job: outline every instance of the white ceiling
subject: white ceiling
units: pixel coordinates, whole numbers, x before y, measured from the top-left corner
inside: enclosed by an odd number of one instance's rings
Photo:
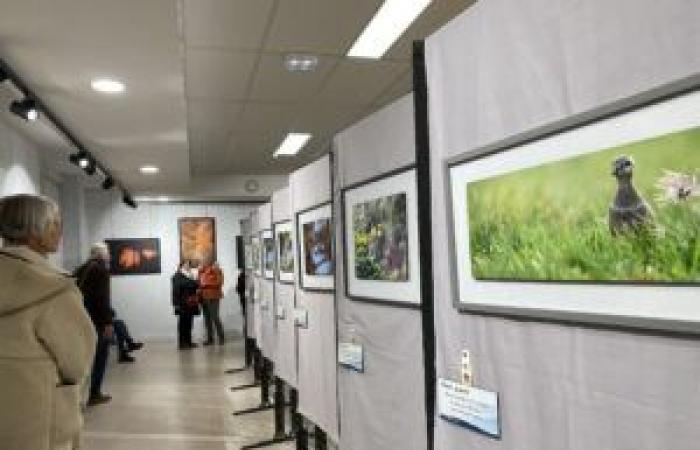
[[[326,152],[332,135],[411,89],[410,59],[412,39],[423,38],[467,7],[474,0],[436,0],[381,61],[350,60],[343,56],[382,3],[377,0],[0,0],[0,56],[7,61],[102,162],[133,191],[166,193],[189,184],[191,176],[287,173]],[[274,160],[271,155],[288,131],[311,132],[315,136],[304,151],[295,158]],[[305,74],[287,72],[282,64],[286,53],[308,52],[320,56],[317,71]],[[22,124],[5,112],[1,115],[46,147],[63,152],[68,148],[50,132],[35,132],[36,124]],[[103,96],[90,90],[90,80],[97,76],[111,76],[126,82],[127,92],[120,96]],[[156,177],[145,177],[138,172],[139,165],[155,164],[163,170]]]

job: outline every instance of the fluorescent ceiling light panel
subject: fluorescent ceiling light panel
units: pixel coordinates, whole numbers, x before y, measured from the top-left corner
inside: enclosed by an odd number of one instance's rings
[[[347,56],[355,58],[365,58],[380,59],[384,54],[433,0],[386,0],[349,51]]]
[[[286,69],[290,72],[309,72],[315,70],[318,64],[318,56],[312,55],[290,54],[285,57],[284,64]]]
[[[121,82],[117,80],[106,78],[99,78],[91,80],[91,85],[92,89],[98,92],[110,94],[116,94],[124,92],[126,86]]]
[[[289,133],[276,151],[272,156],[276,158],[280,156],[291,156],[295,155],[305,146],[312,136],[311,134],[307,133]]]
[[[154,166],[144,166],[140,168],[140,172],[144,174],[155,174],[159,173],[160,169],[158,167]]]

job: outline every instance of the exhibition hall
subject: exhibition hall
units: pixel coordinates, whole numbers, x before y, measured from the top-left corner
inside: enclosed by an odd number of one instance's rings
[[[223,450],[246,449],[349,450],[695,450],[700,448],[700,89],[700,2],[687,0],[0,0],[0,421],[0,450]]]

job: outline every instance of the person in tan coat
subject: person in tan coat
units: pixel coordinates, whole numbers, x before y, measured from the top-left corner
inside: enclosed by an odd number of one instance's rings
[[[91,368],[96,341],[95,331],[82,303],[82,298],[73,280],[53,267],[46,258],[47,254],[55,252],[61,237],[61,223],[58,207],[46,198],[28,195],[17,195],[0,199],[0,237],[4,240],[0,253],[0,372],[0,448],[16,450],[67,450],[77,448],[82,424],[80,393]]]

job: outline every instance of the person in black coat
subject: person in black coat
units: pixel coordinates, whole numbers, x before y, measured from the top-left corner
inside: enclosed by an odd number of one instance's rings
[[[178,348],[182,350],[197,347],[192,341],[192,329],[194,316],[200,314],[197,292],[199,288],[199,283],[192,273],[189,262],[183,261],[179,266],[177,272],[171,277],[172,285],[172,301],[175,313],[178,317]]]
[[[85,307],[94,325],[98,338],[94,363],[91,378],[90,394],[88,406],[109,402],[111,397],[102,393],[102,384],[106,370],[109,353],[109,346],[113,336],[113,317],[111,303],[109,262],[110,256],[107,246],[101,242],[92,246],[89,260],[77,269],[74,275],[79,288],[82,293]]]

